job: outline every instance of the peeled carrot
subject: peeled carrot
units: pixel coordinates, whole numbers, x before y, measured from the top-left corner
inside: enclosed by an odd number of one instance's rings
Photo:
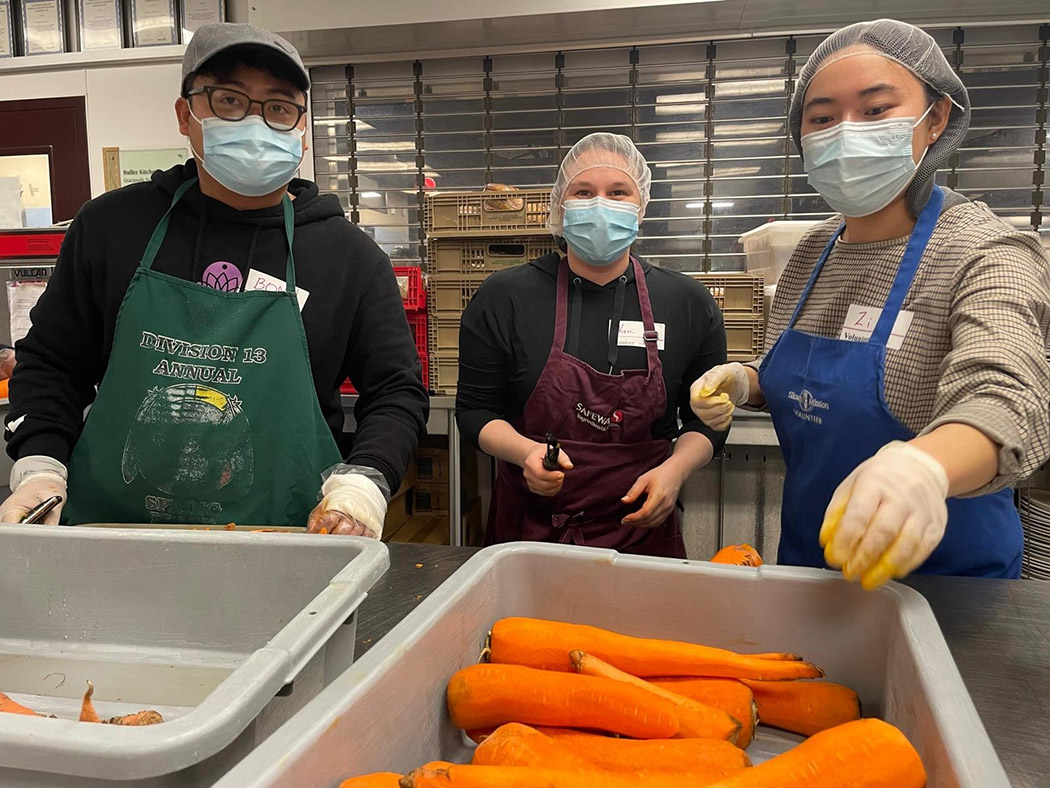
[[[675,678],[650,679],[651,683],[658,687],[678,694],[710,707],[720,709],[741,722],[741,729],[736,743],[738,747],[746,748],[752,741],[757,720],[757,709],[754,696],[750,688],[738,680],[718,678]],[[791,684],[796,682],[769,682]]]
[[[713,563],[758,567],[764,565],[761,557],[755,548],[747,544],[739,544],[725,547],[720,550],[709,560]]]
[[[741,727],[741,722],[723,711],[703,704],[621,671],[597,658],[580,651],[572,651],[569,658],[577,672],[585,675],[601,677],[630,684],[672,702],[675,706],[675,711],[679,724],[678,738],[705,738],[724,739],[736,744]]]
[[[722,649],[680,642],[631,637],[594,627],[526,618],[505,618],[495,624],[490,641],[490,659],[492,663],[517,664],[547,670],[567,671],[573,669],[567,655],[574,650],[583,650],[632,675],[640,677],[667,676],[704,676],[784,680],[822,677],[824,672],[811,664],[783,655],[778,660],[767,654],[759,658]]]
[[[616,774],[596,769],[592,771],[585,770],[551,769],[536,767],[454,765],[437,769],[420,768],[401,778],[399,788],[703,788],[726,777],[726,772],[699,773],[645,772],[643,765],[631,774]],[[732,775],[747,770],[731,770]]]
[[[633,772],[644,766],[646,770],[680,772],[694,771],[703,772],[750,767],[750,760],[744,751],[725,740],[703,739],[638,740],[609,737],[566,729],[540,728],[541,732],[568,749],[589,760],[599,767],[612,772]]]
[[[753,691],[758,710],[759,721],[763,724],[808,736],[859,718],[861,714],[860,702],[856,692],[842,685],[826,681],[780,682],[744,681],[746,685]]]
[[[447,703],[453,723],[460,728],[471,730],[513,722],[560,727],[577,727],[609,731],[637,738],[669,738],[678,732],[679,723],[672,702],[639,688],[609,679],[544,671],[516,665],[476,664],[461,670],[452,677],[447,688]]]
[[[850,722],[819,733],[784,753],[759,765],[716,783],[711,788],[869,788],[925,788],[926,774],[920,757],[904,735],[893,726],[878,719],[870,718]]]
[[[88,688],[83,697],[81,713],[79,719],[82,722],[92,722],[97,723],[101,722],[93,706],[92,699],[94,689],[91,681],[87,682]]]
[[[471,763],[475,765],[504,766],[521,766],[575,769],[596,769],[595,764],[580,756],[548,736],[528,726],[516,723],[510,723],[499,728],[476,748]]]
[[[402,775],[391,772],[378,772],[347,779],[340,783],[339,788],[399,788],[399,782]]]
[[[44,716],[15,701],[5,694],[0,691],[0,713],[8,713],[29,716]]]

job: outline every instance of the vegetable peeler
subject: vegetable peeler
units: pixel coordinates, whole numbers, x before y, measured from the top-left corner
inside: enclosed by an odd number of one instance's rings
[[[559,470],[560,442],[549,432],[546,436],[547,451],[543,459],[543,466],[545,470],[552,471]]]
[[[62,496],[52,496],[36,506],[32,509],[21,519],[20,524],[36,524],[43,520],[55,507],[62,503],[63,499]]]

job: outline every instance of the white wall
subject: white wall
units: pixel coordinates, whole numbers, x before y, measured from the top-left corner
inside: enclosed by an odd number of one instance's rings
[[[185,147],[186,141],[179,133],[173,105],[179,93],[181,71],[179,63],[96,68],[86,71],[86,101],[89,161],[92,197],[105,192],[102,153],[103,147],[116,147],[124,149]]]

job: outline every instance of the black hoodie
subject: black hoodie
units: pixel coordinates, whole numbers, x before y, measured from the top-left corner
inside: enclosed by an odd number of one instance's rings
[[[346,461],[379,469],[393,490],[397,489],[426,423],[430,403],[390,260],[365,233],[347,220],[335,195],[320,195],[316,184],[296,178],[290,185],[295,216],[294,250],[297,286],[310,293],[302,312],[315,388],[322,413],[338,442],[344,421],[338,388],[349,375],[360,393],[356,409],[358,428]],[[8,453],[14,458],[44,454],[66,463],[82,429],[84,410],[93,400],[107,366],[119,307],[153,230],[168,207],[176,188],[197,172],[193,161],[153,175],[152,180],[102,195],[84,205],[68,230],[50,283],[32,313],[32,330],[17,346],[17,365],[11,382]],[[244,278],[251,268],[284,281],[287,252],[281,206],[241,212],[205,196],[194,186],[173,211],[168,232],[153,269],[198,283],[206,266],[218,260],[234,263]]]
[[[459,428],[467,442],[477,445],[481,428],[494,419],[513,420],[522,414],[547,362],[554,335],[557,276],[562,257],[555,253],[494,274],[484,282],[462,315],[456,412]],[[689,396],[690,385],[710,368],[726,362],[726,336],[722,314],[704,285],[688,276],[641,262],[656,323],[665,325],[665,348],[659,351],[667,393],[665,413],[652,424],[652,438],[673,440],[684,432],[698,432],[708,437],[718,453],[728,434],[707,428],[690,409]],[[609,321],[641,321],[641,315],[633,269],[628,267],[622,301],[617,301],[617,281],[602,286],[573,276],[570,286],[567,347],[575,329],[578,333],[577,357],[604,373],[647,368],[645,347],[621,346],[610,348]],[[616,359],[610,371],[609,358],[614,348]]]

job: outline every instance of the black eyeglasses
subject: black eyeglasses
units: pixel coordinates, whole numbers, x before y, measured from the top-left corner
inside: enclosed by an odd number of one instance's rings
[[[202,93],[206,95],[212,113],[219,118],[230,121],[240,121],[246,118],[254,104],[260,105],[263,119],[266,125],[277,131],[289,131],[297,127],[298,123],[306,112],[306,107],[287,100],[277,99],[257,100],[238,90],[211,85],[206,85],[192,89],[187,94],[188,98]]]

